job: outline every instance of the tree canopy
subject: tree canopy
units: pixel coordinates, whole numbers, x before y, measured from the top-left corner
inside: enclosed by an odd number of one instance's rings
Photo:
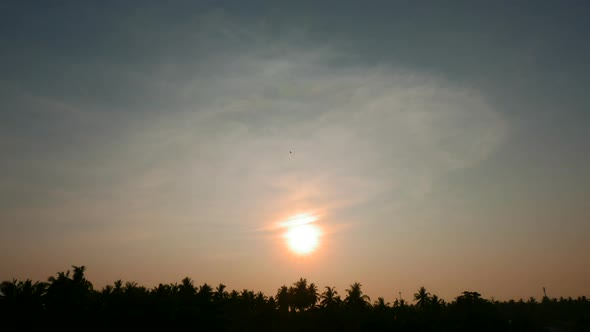
[[[178,328],[220,330],[280,330],[284,331],[309,330],[327,331],[334,330],[464,330],[540,330],[544,329],[587,330],[590,326],[590,300],[586,297],[554,299],[545,295],[540,303],[534,299],[502,302],[483,298],[477,291],[464,291],[448,304],[421,285],[413,296],[413,303],[408,303],[400,296],[390,303],[382,296],[372,304],[358,281],[346,288],[343,300],[334,286],[324,286],[322,293],[316,284],[302,277],[290,286],[282,285],[274,296],[247,289],[228,291],[223,283],[215,287],[207,284],[196,285],[193,279],[186,277],[178,283],[160,284],[150,289],[131,281],[124,282],[119,280],[98,290],[85,278],[85,266],[73,266],[71,271],[59,272],[44,282],[28,280],[22,281],[17,280],[5,281],[0,284],[0,314],[3,322],[24,329],[68,326],[82,328],[128,329],[149,328]]]

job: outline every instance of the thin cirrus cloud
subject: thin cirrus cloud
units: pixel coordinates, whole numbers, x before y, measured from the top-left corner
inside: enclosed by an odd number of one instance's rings
[[[106,184],[111,192],[119,193],[125,201],[133,201],[136,195],[160,195],[163,202],[169,194],[202,199],[215,206],[216,200],[237,208],[246,208],[253,203],[240,197],[256,192],[254,200],[271,201],[280,205],[298,204],[339,208],[349,206],[387,191],[413,196],[426,193],[433,179],[450,170],[471,166],[487,158],[505,138],[507,126],[500,114],[489,105],[481,93],[435,76],[387,66],[337,66],[339,55],[335,50],[291,48],[270,55],[256,50],[218,60],[209,71],[170,85],[167,98],[173,102],[134,118],[129,131],[115,126],[117,142],[84,137],[88,150],[60,156],[59,165],[75,191],[91,191]],[[74,188],[87,177],[107,180],[85,188]],[[94,117],[101,117],[97,105],[84,111]],[[164,79],[155,76],[144,85],[160,84]],[[149,104],[150,96],[141,94],[149,91],[134,91]]]
[[[5,186],[15,189],[15,205],[3,207],[3,214],[16,222],[3,224],[7,234],[22,226],[57,229],[64,233],[83,232],[77,236],[109,238],[114,245],[136,241],[140,245],[154,245],[146,239],[175,239],[174,232],[194,235],[194,240],[228,226],[241,230],[260,230],[291,212],[321,211],[324,225],[330,229],[347,229],[336,224],[352,224],[360,222],[346,217],[346,211],[361,210],[378,197],[389,196],[388,204],[375,208],[390,209],[428,194],[435,180],[450,171],[474,166],[491,156],[505,140],[510,129],[500,113],[489,104],[484,93],[433,74],[390,64],[354,64],[338,48],[298,42],[305,32],[293,33],[293,41],[273,38],[263,25],[241,26],[215,14],[200,23],[182,57],[146,55],[148,61],[127,64],[91,59],[87,63],[64,65],[60,84],[67,89],[58,93],[53,87],[27,89],[16,86],[11,102],[44,121],[27,122],[15,115],[26,131],[9,131],[10,139],[32,147],[14,154],[10,176],[2,179]],[[226,255],[244,250],[236,240]],[[363,223],[379,222],[367,218]],[[25,166],[14,172],[18,164]]]
[[[261,225],[256,213],[312,208],[330,210],[353,208],[379,195],[392,194],[399,201],[414,199],[428,193],[434,180],[448,171],[472,166],[488,157],[505,139],[507,128],[502,118],[479,93],[422,73],[413,73],[389,67],[356,68],[339,68],[325,64],[335,55],[314,51],[302,52],[295,50],[289,53],[262,58],[240,56],[236,59],[228,59],[230,72],[221,69],[205,79],[195,78],[179,93],[189,95],[203,86],[218,87],[201,98],[162,113],[143,123],[141,128],[125,136],[121,143],[110,151],[115,157],[98,166],[95,173],[110,169],[125,177],[125,182],[109,184],[126,204],[135,201],[149,211],[153,202],[159,202],[157,209],[170,208],[169,212],[185,210],[187,215],[211,220],[226,214],[225,222]],[[234,210],[246,218],[238,218],[226,210]],[[144,164],[136,166],[137,160],[143,160]]]

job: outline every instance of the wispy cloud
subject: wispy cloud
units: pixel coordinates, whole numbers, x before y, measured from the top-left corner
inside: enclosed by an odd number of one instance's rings
[[[162,218],[168,223],[192,221],[196,224],[210,222],[245,224],[257,228],[285,211],[321,209],[328,214],[357,207],[381,195],[391,195],[398,202],[416,199],[429,192],[436,178],[452,170],[473,166],[490,156],[506,137],[507,125],[501,115],[490,106],[481,92],[434,75],[388,64],[376,65],[351,64],[348,55],[339,53],[337,48],[297,43],[275,38],[260,24],[248,25],[230,24],[223,14],[216,13],[200,24],[187,52],[195,55],[194,60],[164,57],[154,64],[132,65],[127,69],[115,63],[79,67],[65,75],[98,76],[98,87],[107,81],[127,90],[128,94],[117,94],[111,103],[100,100],[112,96],[112,90],[68,98],[68,94],[28,98],[40,108],[54,109],[50,121],[59,123],[68,118],[71,125],[91,126],[79,114],[87,114],[98,127],[84,132],[71,129],[71,139],[80,141],[75,150],[56,145],[38,161],[54,173],[45,175],[47,194],[58,196],[47,213],[60,215],[62,219],[98,221],[87,214],[95,209],[109,211],[109,218],[123,222],[127,218],[155,224]],[[216,23],[220,20],[225,21],[221,31]],[[197,50],[207,50],[205,56],[199,56]],[[44,139],[33,135],[25,139]]]

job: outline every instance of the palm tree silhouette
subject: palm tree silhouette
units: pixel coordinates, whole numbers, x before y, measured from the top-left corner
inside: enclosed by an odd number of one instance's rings
[[[437,307],[445,304],[445,302],[443,299],[439,299],[439,297],[438,296],[433,294],[430,298],[430,303],[433,307]]]
[[[177,287],[179,287],[179,294],[182,296],[188,297],[192,296],[196,294],[196,290],[193,284],[193,282],[190,277],[185,277],[185,278],[181,280],[181,284]]]
[[[211,302],[213,297],[213,288],[205,282],[203,285],[199,287],[198,294],[199,298],[204,302]]]
[[[320,303],[321,307],[326,308],[332,308],[338,305],[341,301],[340,297],[334,287],[325,286],[325,291],[321,294],[320,299]]]
[[[349,289],[346,289],[347,295],[344,301],[346,305],[352,308],[363,308],[368,305],[370,300],[369,296],[363,294],[361,289],[362,285],[356,282],[351,285]]]
[[[486,302],[485,300],[481,298],[481,294],[477,292],[465,291],[464,291],[460,297],[459,295],[456,299],[456,303],[460,305],[472,305],[484,302]]]
[[[376,300],[373,306],[375,306],[373,307],[379,310],[385,310],[389,308],[390,303],[384,301],[386,300],[382,297],[378,297],[377,302]]]
[[[215,289],[213,296],[214,301],[219,303],[225,300],[228,296],[228,294],[226,290],[225,292],[226,285],[220,283]]]
[[[291,295],[287,286],[283,285],[277,290],[276,299],[277,304],[280,311],[283,312],[288,312],[291,306]]]
[[[421,286],[418,291],[418,292],[414,294],[414,300],[417,301],[416,305],[421,308],[424,307],[429,304],[430,298],[430,293],[427,292],[424,286]]]
[[[84,276],[85,266],[72,266],[74,273],[70,279],[70,270],[64,272],[59,272],[56,277],[52,276],[47,279],[49,283],[45,297],[46,305],[50,315],[56,322],[65,320],[71,317],[75,321],[79,321],[85,319],[89,313],[91,305],[92,298],[94,294],[92,284]]]
[[[309,291],[307,284],[307,280],[301,277],[300,280],[294,283],[292,287],[289,288],[289,292],[291,295],[292,300],[292,304],[296,311],[303,312],[309,305],[310,298]]]
[[[0,284],[0,294],[3,300],[11,303],[14,309],[20,309],[27,308],[35,312],[40,312],[43,306],[42,301],[42,297],[46,294],[47,283],[41,282],[32,282],[32,280],[28,279],[23,282],[14,279],[11,281],[5,281]]]
[[[310,283],[307,289],[306,304],[306,309],[310,309],[313,308],[318,301],[320,295],[319,295],[317,286],[313,283]]]

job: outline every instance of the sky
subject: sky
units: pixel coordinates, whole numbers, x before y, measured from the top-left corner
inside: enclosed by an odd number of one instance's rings
[[[225,284],[231,289],[258,289],[269,295],[303,277],[321,287],[334,285],[342,296],[349,285],[358,280],[370,299],[402,297],[408,301],[420,286],[450,301],[466,289],[500,300],[540,297],[545,286],[550,297],[590,295],[590,108],[590,42],[589,4],[583,1],[460,1],[288,2],[236,1],[51,2],[3,1],[0,10],[0,280],[23,279],[43,280],[74,265],[86,265],[88,277],[98,289],[120,278],[150,287],[191,277],[196,283]],[[321,234],[316,250],[304,256],[292,252],[285,241],[285,222],[300,214],[312,215]]]

